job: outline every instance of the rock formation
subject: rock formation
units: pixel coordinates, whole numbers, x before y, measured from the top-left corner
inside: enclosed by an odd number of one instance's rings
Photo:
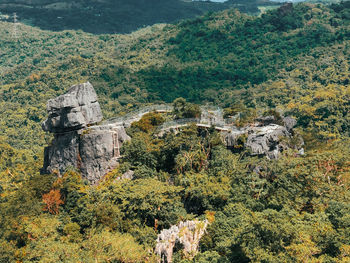
[[[81,173],[83,177],[93,184],[98,182],[107,172],[117,166],[120,155],[120,148],[122,143],[130,139],[123,126],[111,124],[107,125],[92,126],[102,120],[102,115],[95,91],[90,83],[85,83],[71,87],[67,93],[56,98],[48,101],[47,108],[49,115],[48,119],[42,125],[43,129],[54,134],[54,138],[50,146],[46,147],[44,151],[44,165],[42,169],[42,173],[49,173],[56,172],[60,174],[64,173],[69,168],[78,169]]]
[[[56,172],[62,175],[69,167],[81,171],[82,176],[93,184],[98,182],[106,173],[118,165],[119,151],[122,144],[131,138],[126,134],[124,127],[141,118],[147,111],[125,118],[120,122],[118,118],[107,122],[103,125],[95,125],[103,119],[95,90],[90,83],[83,83],[72,87],[64,94],[54,99],[49,100],[47,104],[48,118],[42,125],[43,130],[53,133],[54,137],[50,146],[46,147],[44,153],[44,165],[41,173],[49,173]],[[221,133],[227,147],[241,150],[245,149],[252,155],[264,155],[271,159],[276,159],[286,149],[292,148],[303,155],[303,140],[294,133],[293,129],[296,124],[296,120],[290,117],[285,118],[272,116],[264,116],[257,119],[255,123],[243,128],[237,128],[232,124],[227,126],[222,116],[222,111],[219,109],[202,114],[201,120],[186,119],[184,124],[176,123],[176,127],[185,126],[189,123],[195,121],[198,127],[207,129],[211,124]],[[131,171],[121,178],[133,178]],[[166,132],[168,128],[162,128],[160,134]]]
[[[293,128],[296,124],[296,120],[290,117],[283,118],[284,126],[272,123],[274,119],[271,115],[266,117],[259,118],[257,123],[251,126],[238,129],[233,129],[224,135],[224,140],[227,147],[232,148],[244,148],[249,151],[251,155],[264,155],[270,159],[277,159],[282,152],[287,149],[292,148],[302,153],[303,151],[302,147],[304,143],[301,137],[293,133]],[[294,144],[290,142],[294,138]]]
[[[277,159],[279,154],[287,147],[282,143],[282,139],[290,137],[290,135],[286,128],[282,126],[274,124],[271,124],[267,126],[253,128],[248,131],[248,135],[247,140],[245,144],[245,147],[250,150],[251,155],[266,155],[270,159]]]
[[[116,126],[112,125],[96,126],[82,130],[80,137],[79,152],[81,160],[80,170],[84,178],[88,179],[90,182],[95,183],[101,178],[110,170],[116,167],[118,163],[118,159],[120,156],[120,148],[123,143],[131,138],[127,135],[123,126]]]
[[[66,94],[64,94],[54,99],[50,99],[47,103],[47,110],[49,114],[48,118],[42,125],[43,130],[55,133],[63,133],[69,131],[81,129],[93,124],[100,122],[103,118],[100,106],[97,100],[97,96],[95,91],[91,84],[88,81],[87,83],[76,85],[71,87]]]
[[[203,221],[195,220],[190,221],[181,222],[177,225],[172,226],[171,228],[162,230],[158,237],[155,251],[161,258],[160,262],[165,262],[171,263],[172,261],[173,252],[176,242],[178,242],[183,245],[183,251],[186,258],[191,259],[198,253],[199,245],[200,240],[205,233],[207,228],[209,224],[208,220]]]

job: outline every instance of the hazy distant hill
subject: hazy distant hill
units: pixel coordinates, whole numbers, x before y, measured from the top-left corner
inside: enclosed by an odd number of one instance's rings
[[[268,0],[231,0],[225,3],[217,3],[206,1],[193,2],[189,1],[175,0],[105,0],[101,1],[85,0],[71,1],[63,0],[59,1],[53,0],[34,0],[30,1],[20,0],[0,0],[0,12],[4,14],[11,14],[16,12],[22,22],[36,26],[38,26],[43,29],[56,31],[68,29],[80,30],[93,33],[124,33],[131,32],[139,28],[157,23],[169,23],[188,18],[198,16],[209,11],[217,11],[233,7],[247,13],[259,13],[258,5],[272,5]]]

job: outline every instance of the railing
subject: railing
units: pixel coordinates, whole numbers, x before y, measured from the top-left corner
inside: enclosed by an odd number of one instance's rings
[[[182,119],[170,121],[164,123],[158,127],[158,130],[166,130],[172,128],[172,127],[175,128],[178,126],[189,125],[187,124],[194,123],[199,123],[200,121],[200,119],[198,118],[185,118],[187,119]]]
[[[228,128],[228,126],[225,119],[223,119],[222,110],[221,108],[209,105],[201,106],[202,113],[201,118],[189,118],[170,121],[164,123],[157,128],[159,130],[166,130],[171,128],[175,128],[178,126],[182,126],[187,125],[191,123],[213,126],[220,128]],[[112,118],[107,120],[102,123],[103,125],[114,124],[119,123],[128,126],[133,122],[135,122],[141,119],[143,115],[147,114],[147,113],[160,111],[169,112],[173,111],[173,106],[165,104],[158,105],[150,105],[129,113],[125,115]]]
[[[228,129],[230,129],[229,125],[228,127],[224,122],[211,123],[213,122],[208,121],[198,118],[187,118],[185,119],[174,120],[172,121],[166,122],[161,125],[156,129],[161,130],[167,130],[173,128],[175,128],[188,125],[188,124],[193,123],[198,125],[202,124],[201,125],[213,126],[217,128]]]
[[[207,118],[201,118],[200,122],[199,123],[201,124],[213,126],[219,127],[223,127],[226,126],[224,120],[218,120]]]
[[[105,121],[101,124],[107,125],[105,124],[124,123],[128,123],[136,121],[140,119],[144,115],[151,112],[158,111],[162,111],[171,112],[173,109],[173,107],[169,105],[163,104],[159,104],[161,105],[153,105],[147,106],[135,111],[128,113],[125,115],[112,118]]]
[[[204,111],[222,111],[222,109],[220,107],[212,105],[204,105],[200,106],[201,110]]]

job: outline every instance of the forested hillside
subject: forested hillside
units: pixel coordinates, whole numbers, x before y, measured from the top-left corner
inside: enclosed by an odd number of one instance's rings
[[[196,17],[210,11],[217,11],[233,7],[247,13],[257,14],[260,12],[259,7],[272,7],[280,4],[264,0],[233,0],[223,3],[218,3],[205,1],[161,0],[107,0],[103,1],[81,0],[77,1],[61,0],[62,1],[52,0],[25,1],[19,0],[2,0],[0,3],[0,14],[3,13],[3,19],[10,15],[7,20],[13,21],[12,14],[16,12],[21,21],[30,25],[38,26],[43,29],[56,31],[69,29],[76,30],[82,30],[86,32],[101,34],[102,33],[128,33],[140,28],[158,23],[171,23],[183,19]]]
[[[285,5],[255,18],[232,9],[208,14],[173,25],[160,24],[125,35],[94,35],[78,31],[51,32],[18,24],[18,39],[11,35],[12,23],[0,22],[0,229],[0,262],[93,262],[156,262],[153,250],[158,232],[185,219],[210,219],[211,223],[201,242],[200,253],[193,258],[181,253],[180,247],[175,249],[174,262],[348,262],[350,258],[349,180],[350,170],[350,85],[349,81],[350,31],[350,6],[349,1],[329,6],[310,4]],[[226,149],[213,128],[204,132],[191,125],[178,134],[169,133],[161,138],[155,136],[156,126],[165,121],[157,114],[146,116],[128,130],[132,140],[122,149],[124,158],[119,168],[113,171],[97,186],[88,186],[75,171],[68,171],[61,179],[54,175],[39,175],[44,146],[52,139],[41,130],[41,123],[46,117],[46,101],[63,93],[68,86],[89,80],[96,89],[105,118],[124,114],[150,103],[171,102],[182,96],[190,103],[219,105],[229,113],[240,112],[244,123],[249,124],[258,116],[270,111],[297,118],[297,131],[305,140],[305,156],[286,151],[279,160],[269,160]],[[130,169],[135,172],[135,180],[115,180]]]
[[[62,93],[63,89],[80,81],[90,80],[99,93],[106,118],[146,103],[163,101],[170,102],[179,97],[184,97],[190,101],[200,103],[211,102],[220,106],[229,107],[235,104],[252,109],[281,107],[297,116],[305,128],[315,129],[314,135],[332,138],[348,133],[347,97],[349,50],[348,46],[349,32],[349,1],[340,6],[325,7],[302,4],[273,11],[259,18],[250,17],[233,10],[229,10],[184,22],[174,26],[162,25],[147,28],[128,35],[108,35],[94,36],[80,32],[68,31],[60,33],[52,33],[21,25],[19,29],[22,33],[16,41],[11,36],[10,23],[1,23],[1,72],[1,111],[6,118],[2,119],[1,134],[10,136],[9,143],[18,148],[32,148],[33,143],[22,143],[36,140],[36,146],[44,145],[39,124],[44,118],[46,100]],[[323,110],[325,99],[329,108]],[[329,102],[335,103],[331,108]]]

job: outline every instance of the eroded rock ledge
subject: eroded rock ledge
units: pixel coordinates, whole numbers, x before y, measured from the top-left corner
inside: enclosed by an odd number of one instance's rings
[[[200,240],[206,232],[209,224],[209,220],[200,221],[196,219],[191,221],[181,221],[178,225],[174,225],[167,229],[163,229],[158,236],[156,241],[156,245],[155,252],[160,258],[159,262],[165,262],[172,263],[173,252],[176,242],[178,242],[183,245],[183,252],[186,259],[192,259],[198,253]]]
[[[95,125],[103,119],[95,90],[90,83],[76,85],[71,87],[67,93],[48,101],[47,108],[49,115],[48,119],[42,125],[43,130],[48,131],[54,134],[54,138],[50,145],[44,149],[44,164],[41,173],[51,173],[56,172],[60,174],[64,173],[69,168],[78,169],[84,178],[88,180],[92,184],[96,183],[110,170],[115,168],[118,164],[118,159],[120,156],[120,148],[123,143],[130,139],[122,125],[115,124],[103,125]]]

